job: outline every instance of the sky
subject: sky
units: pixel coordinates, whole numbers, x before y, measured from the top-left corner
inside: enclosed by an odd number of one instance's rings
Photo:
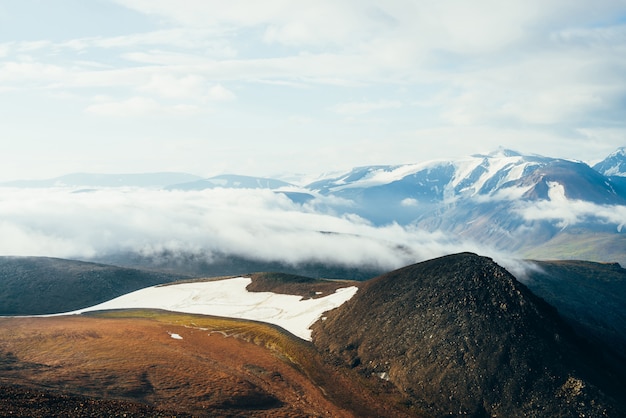
[[[181,171],[206,177],[226,173],[287,178],[291,174],[313,175],[371,164],[403,164],[442,158],[454,158],[504,147],[527,153],[597,162],[626,142],[626,0],[475,0],[318,0],[314,1],[276,0],[253,1],[173,0],[0,0],[0,181],[49,178],[75,172],[118,173]]]

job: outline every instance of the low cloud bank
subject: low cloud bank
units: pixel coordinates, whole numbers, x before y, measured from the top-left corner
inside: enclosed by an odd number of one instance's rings
[[[294,264],[313,261],[349,266],[366,266],[390,269],[442,255],[467,250],[489,255],[491,250],[438,233],[431,233],[395,224],[375,226],[355,215],[334,215],[325,205],[323,209],[314,204],[297,205],[284,195],[265,190],[212,189],[199,191],[174,191],[135,189],[72,190],[67,188],[49,189],[6,189],[0,189],[0,255],[48,256],[86,259],[127,252],[153,256],[163,253],[200,255],[210,261],[214,255],[234,255],[262,261],[278,261]]]
[[[392,224],[377,226],[354,214],[337,214],[332,207],[343,202],[330,202],[331,198],[323,197],[301,204],[295,203],[283,194],[265,190],[237,189],[212,189],[192,191],[109,188],[82,190],[66,188],[32,189],[0,188],[0,255],[47,256],[80,259],[101,259],[119,254],[134,254],[154,259],[166,254],[168,258],[178,257],[182,260],[189,256],[209,262],[223,256],[234,256],[264,262],[280,262],[292,265],[314,262],[352,267],[388,270],[447,254],[468,251],[491,257],[521,278],[528,265],[519,262],[517,256],[442,232],[428,232],[411,225]],[[543,220],[562,226],[580,223],[591,220],[612,225],[621,230],[626,222],[626,208],[573,201],[543,201],[516,203],[514,211],[527,222]]]
[[[560,228],[591,222],[615,226],[617,232],[622,232],[626,224],[626,206],[614,205],[601,205],[586,201],[576,200],[545,200],[538,202],[519,204],[515,210],[526,221],[546,221],[553,222]]]

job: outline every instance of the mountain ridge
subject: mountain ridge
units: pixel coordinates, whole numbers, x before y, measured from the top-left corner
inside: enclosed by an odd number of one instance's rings
[[[0,256],[0,315],[30,315],[51,314],[73,310],[93,305],[135,290],[150,286],[174,281],[189,277],[187,275],[121,267],[104,264],[47,257],[26,257]]]

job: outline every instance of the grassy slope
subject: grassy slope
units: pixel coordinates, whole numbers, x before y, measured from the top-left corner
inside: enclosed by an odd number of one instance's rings
[[[557,235],[549,241],[541,245],[528,249],[523,252],[524,257],[537,260],[567,259],[584,260],[599,262],[617,262],[626,267],[626,234],[604,233],[570,233],[564,232]]]
[[[6,337],[0,341],[0,384],[9,385],[21,384],[36,388],[45,388],[90,396],[141,402],[154,407],[206,416],[236,414],[248,416],[405,416],[394,391],[387,392],[368,380],[325,364],[312,345],[289,334],[277,327],[255,322],[150,310],[127,310],[96,313],[89,315],[49,318],[0,318],[0,330]],[[182,340],[172,339],[168,333],[180,334]]]

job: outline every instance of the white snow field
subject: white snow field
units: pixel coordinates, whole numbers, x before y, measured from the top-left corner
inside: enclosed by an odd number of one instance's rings
[[[358,288],[354,286],[338,289],[335,293],[320,298],[303,300],[301,296],[278,294],[270,292],[249,292],[245,287],[251,283],[251,278],[238,277],[221,280],[157,286],[141,289],[94,306],[58,315],[67,315],[100,310],[143,308],[161,309],[187,313],[202,314],[260,321],[280,326],[295,335],[306,340],[311,340],[311,331],[309,327],[321,317],[324,312],[336,308],[353,297]]]

